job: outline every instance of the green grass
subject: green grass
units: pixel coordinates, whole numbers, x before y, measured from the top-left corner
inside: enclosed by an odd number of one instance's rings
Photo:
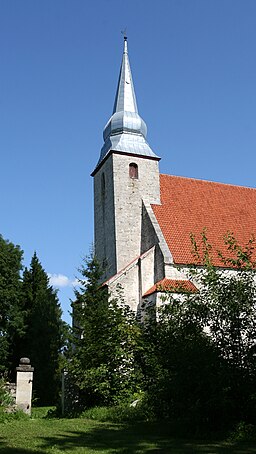
[[[209,454],[220,453],[234,453],[238,454],[251,453],[256,453],[255,443],[249,444],[235,444],[224,442],[204,442],[176,439],[168,434],[168,426],[157,423],[142,423],[126,425],[103,422],[79,418],[72,419],[42,418],[47,411],[40,409],[35,409],[31,419],[13,420],[0,424],[0,453],[11,454],[35,454],[46,453],[57,454],[61,453],[70,454],[85,453],[89,454],[106,453],[117,453],[121,454],[130,453],[149,453],[153,454],[160,453],[182,454],[199,453]]]

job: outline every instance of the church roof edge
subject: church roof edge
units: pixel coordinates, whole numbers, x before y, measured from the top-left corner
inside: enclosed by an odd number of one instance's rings
[[[110,157],[113,153],[118,154],[122,154],[128,156],[154,160],[160,161],[162,159],[156,155],[154,156],[141,155],[137,153],[128,152],[119,150],[110,150],[104,157],[102,160],[100,160],[91,174],[91,176],[94,176],[96,173],[102,166],[109,156]]]

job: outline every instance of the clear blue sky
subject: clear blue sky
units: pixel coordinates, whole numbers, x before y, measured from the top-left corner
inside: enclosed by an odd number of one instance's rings
[[[66,320],[68,320],[69,298],[73,296],[72,285],[83,256],[88,253],[93,240],[93,206],[91,173],[98,159],[102,143],[102,131],[112,111],[123,46],[120,31],[127,26],[129,53],[139,110],[148,127],[148,141],[156,153],[162,157],[160,164],[161,172],[255,187],[256,158],[256,0],[250,0],[94,0],[0,0],[0,186],[1,200],[0,233],[6,238],[21,246],[24,251],[24,262],[27,266],[35,249],[45,270],[53,275],[63,275],[57,279],[61,285],[59,295]]]

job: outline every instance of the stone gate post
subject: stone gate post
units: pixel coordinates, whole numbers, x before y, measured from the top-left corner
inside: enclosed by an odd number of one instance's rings
[[[16,384],[17,388],[16,389],[16,404],[17,408],[22,410],[25,413],[31,415],[32,386],[33,380],[33,372],[35,368],[31,367],[29,358],[21,358],[19,366],[16,369],[17,373]]]

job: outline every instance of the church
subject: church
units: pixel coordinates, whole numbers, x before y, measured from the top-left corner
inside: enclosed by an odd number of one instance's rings
[[[136,312],[144,302],[149,302],[157,307],[161,304],[165,290],[177,293],[197,291],[196,283],[191,280],[189,270],[192,265],[199,265],[195,261],[191,240],[191,234],[199,238],[204,229],[207,233],[207,237],[213,251],[223,251],[224,236],[231,231],[239,245],[245,245],[256,232],[256,189],[177,176],[160,174],[159,169],[160,157],[155,154],[146,140],[147,128],[138,111],[128,54],[127,38],[125,36],[123,54],[119,78],[112,115],[106,125],[103,134],[104,142],[99,159],[92,174],[94,181],[94,204],[95,254],[105,270],[104,283],[113,297],[121,287],[125,302]],[[221,268],[223,264],[216,252],[212,258],[214,265]]]

